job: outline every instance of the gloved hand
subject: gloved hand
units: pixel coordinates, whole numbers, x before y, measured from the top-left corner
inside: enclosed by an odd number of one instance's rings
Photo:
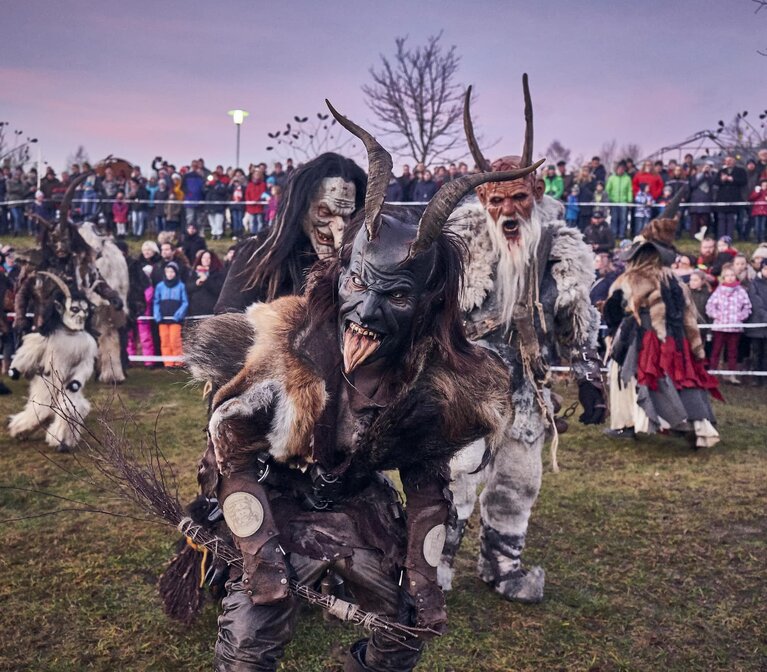
[[[12,380],[19,380],[21,376],[21,373],[16,369],[12,367],[8,370],[8,377]]]
[[[444,594],[436,581],[431,581],[415,570],[407,569],[403,575],[400,612],[400,617],[403,622],[419,628],[429,628],[437,632],[432,635],[426,633],[420,637],[423,639],[444,634],[446,630],[447,616]]]
[[[601,383],[595,384],[594,382],[584,380],[579,383],[579,401],[585,410],[579,417],[579,421],[583,424],[600,424],[605,421],[607,413],[607,406],[603,387]]]

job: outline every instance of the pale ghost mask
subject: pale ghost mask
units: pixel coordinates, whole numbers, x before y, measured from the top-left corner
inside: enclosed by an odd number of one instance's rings
[[[324,259],[335,255],[340,248],[344,229],[348,225],[355,208],[356,189],[353,182],[345,180],[341,177],[331,177],[323,179],[310,203],[309,208],[303,220],[303,230],[311,242],[313,248],[320,259]]]
[[[84,329],[89,310],[88,301],[81,299],[74,299],[67,296],[62,304],[60,301],[55,302],[56,309],[60,313],[63,325],[68,329],[74,331],[80,331]]]

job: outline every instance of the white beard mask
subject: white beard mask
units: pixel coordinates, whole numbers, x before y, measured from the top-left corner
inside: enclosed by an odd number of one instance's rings
[[[302,224],[304,232],[310,240],[312,246],[320,259],[324,259],[335,255],[340,248],[344,230],[355,208],[356,187],[353,182],[347,181],[340,177],[330,177],[322,180],[305,216]]]
[[[496,288],[502,321],[507,327],[511,326],[515,306],[519,303],[528,304],[527,294],[528,290],[526,280],[527,271],[539,244],[544,217],[539,204],[534,203],[529,220],[519,219],[519,238],[515,241],[508,240],[503,233],[503,223],[508,217],[501,216],[497,222],[486,212],[486,220],[494,254],[497,260]]]

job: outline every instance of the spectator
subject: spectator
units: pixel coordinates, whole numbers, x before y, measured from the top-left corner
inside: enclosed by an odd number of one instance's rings
[[[12,357],[15,351],[15,337],[7,313],[14,311],[14,290],[15,282],[6,266],[7,261],[5,253],[0,252],[0,356],[2,356],[2,363],[0,367],[0,372],[4,377],[8,374]],[[0,386],[0,394],[4,394],[2,386]]]
[[[423,177],[421,180],[417,181],[413,188],[412,196],[413,202],[429,202],[438,189],[436,183],[433,181],[431,172],[427,169],[423,173]]]
[[[544,178],[545,189],[544,194],[558,200],[563,200],[564,181],[561,175],[557,174],[555,166],[551,165],[547,169]]]
[[[243,232],[243,219],[245,212],[245,207],[244,202],[246,198],[245,194],[247,185],[247,181],[243,169],[237,168],[234,172],[228,188],[230,201],[229,210],[231,219],[232,235],[233,239],[241,237]]]
[[[571,191],[574,184],[574,176],[566,171],[566,162],[563,160],[559,160],[556,165],[558,173],[562,180],[563,188],[563,199],[571,194]]]
[[[755,272],[757,274],[761,272],[761,264],[764,259],[767,259],[767,245],[762,244],[752,253],[750,262],[752,268]]]
[[[689,179],[691,192],[689,201],[694,204],[689,208],[690,216],[690,233],[700,241],[710,229],[711,206],[706,204],[712,203],[715,181],[711,164],[707,162],[701,166],[693,168],[693,173]]]
[[[247,185],[245,195],[248,203],[245,208],[244,227],[253,235],[259,233],[264,227],[264,204],[258,201],[265,200],[267,189],[267,185],[265,180],[263,171],[260,167],[256,167],[251,174],[251,180]]]
[[[605,183],[606,179],[606,170],[602,164],[600,157],[594,156],[591,161],[589,169],[592,187],[596,187],[597,182]]]
[[[748,290],[749,298],[752,308],[750,319],[751,323],[767,324],[767,261],[762,260],[759,274],[755,277]],[[767,371],[767,327],[757,327],[749,330],[749,336],[751,340],[751,355],[753,368],[758,371]],[[766,378],[757,376],[753,378],[755,385],[764,385]]]
[[[624,238],[626,234],[629,208],[627,205],[633,203],[632,180],[626,172],[626,166],[625,162],[619,162],[615,169],[615,173],[608,178],[605,188],[609,201],[615,205],[611,209],[611,225],[613,232],[617,238]]]
[[[765,233],[767,233],[767,179],[764,179],[757,185],[748,197],[748,200],[752,203],[751,212],[756,241],[761,244],[765,239]]]
[[[595,204],[593,207],[592,213],[599,211],[603,219],[607,220],[609,216],[610,210],[609,204],[610,200],[605,191],[605,185],[600,181],[596,183],[594,193],[592,198]]]
[[[156,285],[153,300],[153,316],[158,326],[160,337],[161,352],[163,357],[182,357],[182,347],[181,324],[186,316],[189,305],[186,289],[183,283],[179,279],[179,266],[174,262],[168,262],[164,268],[165,279]],[[165,361],[164,367],[174,367],[181,366],[182,362],[169,362]]]
[[[654,174],[660,178],[664,185],[668,179],[668,172],[665,170],[664,165],[662,160],[656,160],[653,165],[653,170]]]
[[[26,227],[24,204],[22,202],[26,197],[28,190],[28,185],[24,177],[23,170],[19,167],[12,170],[11,177],[7,180],[6,187],[6,194],[7,200],[11,202],[10,209],[14,237],[15,236],[21,235]]]
[[[584,241],[591,246],[594,252],[598,253],[602,252],[607,253],[612,251],[615,245],[615,237],[610,227],[605,220],[604,213],[601,208],[594,208],[590,224],[586,229],[584,233]]]
[[[206,240],[200,236],[196,224],[192,222],[187,225],[186,233],[181,248],[184,255],[190,264],[195,259],[198,252],[207,248]]]
[[[130,212],[131,230],[133,235],[136,239],[143,237],[146,225],[149,207],[149,193],[141,178],[132,178],[129,182],[128,200],[130,201]]]
[[[594,190],[591,179],[591,169],[590,165],[586,165],[581,168],[576,181],[579,188],[578,196],[579,206],[579,212],[578,227],[581,232],[584,232],[591,220],[593,208],[590,204],[593,200]]]
[[[684,254],[676,256],[676,261],[672,265],[672,269],[678,279],[687,284],[689,281],[692,273],[695,269],[694,263],[694,259],[688,255]]]
[[[288,158],[286,162],[286,164],[285,171],[288,176],[288,178],[295,169],[292,158]]]
[[[408,202],[412,201],[412,187],[414,179],[410,171],[410,167],[407,163],[402,166],[402,175],[396,179],[400,184],[402,191],[402,199],[404,202]]]
[[[150,199],[152,203],[149,215],[153,222],[153,232],[155,235],[161,231],[165,231],[165,201],[169,200],[170,193],[167,180],[163,178],[158,179],[154,193],[152,190],[151,177],[150,184],[147,188],[150,193]]]
[[[275,162],[273,172],[268,176],[274,179],[275,184],[278,184],[283,190],[287,183],[288,175],[287,173],[283,171],[283,165],[279,162]]]
[[[160,243],[160,259],[154,265],[152,272],[152,284],[155,286],[164,279],[164,266],[172,261],[176,263],[179,279],[184,283],[188,277],[189,269],[187,258],[181,250],[175,247],[171,241],[166,239]],[[168,235],[167,231],[164,236]]]
[[[111,209],[112,213],[112,220],[116,228],[116,234],[118,238],[124,238],[127,234],[127,230],[129,210],[129,204],[124,200],[124,191],[118,191],[117,193]]]
[[[385,197],[385,202],[403,202],[403,194],[402,187],[398,179],[392,174],[386,188]]]
[[[225,275],[222,263],[215,253],[207,249],[198,251],[192,270],[186,284],[187,293],[189,300],[189,316],[212,315],[224,282]]]
[[[567,224],[572,227],[577,227],[579,218],[579,212],[580,208],[579,203],[579,189],[578,185],[573,185],[567,198],[565,210],[565,219]]]
[[[653,203],[661,197],[664,184],[662,179],[652,168],[652,163],[649,161],[644,161],[642,165],[642,169],[634,175],[632,183],[634,198],[639,194],[643,185],[647,186],[646,190],[652,198]],[[641,230],[640,225],[635,225],[634,230],[635,234]]]
[[[715,264],[717,255],[716,242],[713,238],[705,238],[700,242],[699,251],[699,255],[696,262],[697,268],[705,272],[710,283],[715,281],[713,272],[713,268]]]
[[[731,264],[727,264],[722,268],[721,281],[710,297],[706,305],[706,311],[713,323],[713,340],[711,360],[710,364],[712,368],[718,368],[720,357],[726,347],[727,353],[727,368],[731,371],[737,370],[738,345],[743,331],[743,326],[725,326],[741,324],[751,314],[751,304],[747,293],[738,280]],[[740,384],[740,380],[733,374],[729,374],[722,379],[732,384]]]
[[[732,259],[733,268],[737,278],[743,287],[747,289],[758,274],[748,265],[747,257],[741,253],[737,253]]]
[[[206,210],[211,230],[211,235],[213,240],[219,240],[223,237],[224,231],[224,221],[226,206],[228,199],[229,191],[227,185],[221,180],[216,172],[213,172],[207,177],[205,190]]]
[[[267,204],[266,219],[267,226],[270,226],[276,217],[282,194],[282,189],[280,185],[276,184],[271,188],[271,195]]]
[[[185,173],[182,178],[181,187],[184,195],[186,223],[194,222],[198,229],[202,230],[200,221],[203,211],[200,204],[204,199],[204,187],[205,183],[204,164],[202,166],[199,160],[192,160],[190,170]]]
[[[718,174],[716,182],[718,186],[717,203],[729,204],[718,208],[718,234],[735,237],[739,206],[730,204],[741,201],[742,192],[747,182],[747,176],[744,169],[736,165],[735,156],[728,155],[724,161],[724,166]]]
[[[603,308],[604,303],[607,299],[609,294],[609,290],[612,284],[619,275],[612,262],[612,255],[608,252],[595,253],[595,279],[590,291],[590,296],[591,304],[595,306],[601,313]]]
[[[697,320],[699,324],[709,324],[710,320],[707,315],[706,310],[706,305],[711,295],[711,288],[706,273],[702,270],[696,269],[690,274],[689,283],[689,287],[692,300],[696,308],[698,316]],[[709,343],[712,339],[708,338]]]
[[[113,216],[112,203],[116,198],[118,190],[120,192],[120,184],[111,167],[107,167],[104,172],[104,176],[101,180],[98,186],[100,193],[101,200],[106,201],[105,207],[101,207],[101,211],[105,218],[105,224],[107,231],[114,233],[115,229],[115,224]]]
[[[8,232],[9,222],[8,215],[8,211],[5,204],[7,198],[6,193],[6,182],[10,175],[10,171],[8,167],[2,167],[0,170],[0,235],[6,235]]]
[[[629,157],[625,159],[626,165],[626,172],[633,181],[634,176],[639,172],[637,168],[633,159]]]
[[[140,258],[134,260],[128,259],[130,284],[128,299],[130,310],[130,325],[127,341],[127,355],[132,356],[138,355],[138,345],[140,344],[142,356],[151,357],[156,355],[155,342],[155,332],[157,328],[150,319],[139,319],[153,316],[153,305],[154,287],[151,280],[153,265],[159,258],[159,251],[157,245],[152,241],[143,241]],[[151,368],[156,364],[151,361],[144,361],[144,367]]]
[[[650,192],[650,185],[647,181],[640,184],[639,191],[635,194],[634,201],[636,205],[634,213],[634,232],[636,236],[641,233],[644,227],[650,220],[652,216],[652,207],[655,201]]]
[[[165,219],[165,231],[179,232],[181,224],[181,219],[183,215],[183,206],[184,196],[182,186],[182,177],[177,173],[173,173],[172,178],[172,186],[168,195],[168,203],[166,203],[164,211]]]

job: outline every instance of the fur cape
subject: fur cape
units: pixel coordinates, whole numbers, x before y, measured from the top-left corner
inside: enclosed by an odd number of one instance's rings
[[[600,320],[598,312],[590,303],[589,292],[594,280],[594,263],[592,250],[584,241],[581,233],[558,218],[551,218],[546,223],[547,232],[552,241],[547,261],[548,270],[555,282],[557,293],[555,304],[555,317],[557,328],[557,339],[567,347],[596,347]],[[468,199],[453,213],[447,225],[463,239],[469,249],[469,257],[465,272],[460,306],[467,314],[482,307],[495,289],[496,260],[487,228],[489,224],[485,210],[477,199]],[[546,211],[557,213],[552,199],[544,196]]]
[[[679,282],[670,268],[659,266],[656,262],[649,261],[642,263],[630,264],[626,271],[616,279],[610,289],[610,297],[620,290],[627,314],[632,314],[639,325],[640,323],[640,309],[648,308],[652,328],[661,342],[665,341],[667,336],[667,308],[662,295],[662,285],[679,284],[684,298],[683,321],[684,334],[688,341],[694,357],[699,360],[705,358],[705,351],[697,321],[697,312],[688,287],[683,283]]]
[[[340,385],[333,386],[334,377],[340,379],[340,360],[335,321],[314,325],[310,307],[304,297],[285,297],[268,304],[255,304],[245,313],[254,337],[241,371],[215,394],[209,430],[219,472],[226,474],[248,467],[253,453],[268,450],[276,461],[302,466],[318,460],[318,444],[336,432]],[[377,470],[400,468],[427,474],[446,462],[459,449],[476,438],[487,437],[491,450],[499,445],[513,416],[509,396],[509,375],[502,363],[491,353],[477,348],[478,363],[467,376],[450,369],[430,340],[426,339],[414,346],[415,372],[409,380],[401,380],[388,406],[367,410],[356,417],[352,436],[345,439],[354,446],[346,471],[359,476]],[[195,362],[193,371],[199,382],[221,381],[227,373],[218,369],[215,362],[227,360],[227,352],[198,352],[200,345],[216,347],[212,334],[221,333],[219,322],[232,316],[222,315],[203,320],[187,350],[187,359]]]

